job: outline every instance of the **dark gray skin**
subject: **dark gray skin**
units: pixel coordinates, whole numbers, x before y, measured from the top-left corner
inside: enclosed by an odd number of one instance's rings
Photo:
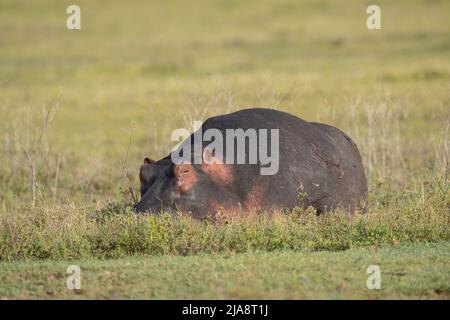
[[[312,206],[320,213],[336,209],[343,209],[352,215],[356,208],[364,209],[367,196],[367,183],[360,155],[355,143],[344,133],[338,129],[329,125],[305,121],[287,113],[270,109],[257,108],[243,110],[229,114],[210,118],[203,123],[202,128],[203,132],[210,128],[216,128],[225,134],[225,129],[279,129],[279,171],[274,175],[260,175],[260,164],[221,164],[210,168],[200,164],[186,165],[174,165],[169,155],[161,160],[154,162],[148,159],[140,168],[141,199],[134,209],[139,212],[179,211],[192,213],[195,217],[202,217],[220,212],[239,214],[249,211],[261,212],[265,210]],[[203,148],[210,143],[205,141]]]

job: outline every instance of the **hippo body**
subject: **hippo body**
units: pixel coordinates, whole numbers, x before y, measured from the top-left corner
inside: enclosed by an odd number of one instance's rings
[[[254,108],[210,118],[204,122],[199,130],[203,132],[214,127],[225,135],[226,129],[279,129],[279,156],[278,171],[274,174],[262,175],[260,158],[257,164],[227,164],[222,160],[212,164],[174,164],[170,155],[156,162],[148,160],[140,168],[141,199],[135,208],[138,212],[178,211],[191,212],[196,218],[220,212],[230,212],[237,214],[248,212],[259,212],[265,210],[312,206],[320,213],[339,208],[348,211],[351,215],[357,207],[363,208],[367,195],[367,183],[360,155],[355,143],[344,133],[338,129],[329,125],[305,121],[293,115],[272,109]],[[202,153],[206,149],[209,142],[202,142]],[[245,159],[249,160],[248,147],[245,151]],[[187,142],[192,144],[194,133]],[[269,149],[274,140],[269,143]]]

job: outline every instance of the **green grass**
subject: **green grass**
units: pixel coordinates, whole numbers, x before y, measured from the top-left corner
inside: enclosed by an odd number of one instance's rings
[[[437,263],[449,257],[438,253],[448,248],[450,224],[450,106],[450,2],[442,0],[377,1],[382,11],[382,30],[369,31],[366,27],[368,1],[291,0],[246,2],[236,0],[156,1],[135,1],[132,5],[118,0],[100,4],[86,0],[77,1],[82,10],[82,31],[70,31],[65,28],[66,8],[72,1],[46,0],[39,1],[7,0],[0,3],[0,226],[1,295],[10,298],[30,297],[75,296],[61,287],[50,287],[63,280],[65,261],[74,259],[115,275],[108,283],[110,289],[86,290],[109,278],[94,274],[79,297],[114,297],[113,286],[122,288],[117,297],[268,297],[370,297],[409,297],[448,298],[448,264]],[[133,201],[128,189],[139,190],[137,171],[145,156],[157,159],[169,153],[171,131],[182,126],[191,129],[193,121],[251,106],[266,106],[286,111],[305,119],[334,125],[348,133],[360,148],[369,184],[369,213],[350,220],[340,213],[317,218],[313,212],[300,210],[226,221],[193,221],[188,217],[139,217],[129,211]],[[392,286],[377,292],[363,290],[365,273],[345,272],[352,269],[358,256],[367,265],[366,255],[377,256],[391,271]],[[153,277],[145,265],[155,263],[171,275],[203,260],[213,274],[185,272],[198,280],[202,287],[180,280],[179,287],[167,273],[151,293],[140,286],[141,277]],[[300,269],[292,271],[307,290],[287,290],[297,283],[266,261],[297,261],[306,272],[303,278]],[[341,271],[331,274],[329,269],[310,270],[304,257],[335,263]],[[253,277],[254,285],[243,288],[228,267]],[[126,276],[114,274],[116,266],[143,262]],[[405,276],[399,276],[391,253],[404,258]],[[45,113],[53,104],[55,113],[46,130]],[[244,262],[261,268],[261,273],[242,271]]]
[[[246,217],[244,211],[241,217],[197,221],[188,216],[143,216],[135,214],[130,208],[122,208],[115,206],[95,212],[88,211],[84,212],[75,207],[70,210],[64,205],[33,209],[18,214],[14,212],[4,214],[0,222],[0,260],[9,261],[24,259],[60,259],[93,257],[104,258],[114,258],[140,254],[159,255],[163,254],[178,255],[193,255],[201,253],[218,253],[241,252],[260,250],[271,251],[282,249],[287,249],[296,251],[343,250],[355,247],[384,247],[401,243],[420,242],[437,242],[450,240],[450,216],[448,212],[448,190],[442,182],[429,187],[429,191],[422,196],[427,197],[427,204],[420,198],[416,199],[416,194],[404,195],[399,199],[389,201],[398,203],[387,205],[373,203],[368,214],[359,214],[351,219],[339,212],[318,217],[314,210],[297,209],[285,212],[263,213],[255,217]]]
[[[84,260],[1,263],[0,288],[0,298],[97,299],[255,299],[393,299],[446,299],[450,298],[450,274],[448,267],[450,260],[450,241],[437,244],[420,244],[399,246],[379,250],[353,249],[342,252],[331,252],[327,251],[314,253],[281,251],[220,255],[201,255],[185,257],[173,256],[144,256],[113,260],[100,260],[92,259]],[[66,268],[73,263],[81,268],[81,290],[72,291],[66,288]],[[369,290],[366,286],[368,276],[366,272],[369,265],[379,265],[381,273],[381,290]]]

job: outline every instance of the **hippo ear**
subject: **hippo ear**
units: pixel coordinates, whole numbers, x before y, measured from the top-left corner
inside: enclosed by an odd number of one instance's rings
[[[147,157],[144,159],[144,164],[151,164],[155,162],[155,161]]]
[[[173,174],[176,178],[176,190],[178,194],[185,192],[191,188],[196,184],[197,180],[197,176],[193,166],[191,164],[187,164],[181,163],[183,164],[178,164],[173,166],[172,170]]]

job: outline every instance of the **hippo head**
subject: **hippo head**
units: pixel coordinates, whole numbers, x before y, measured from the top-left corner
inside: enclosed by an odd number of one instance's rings
[[[142,213],[147,212],[151,212],[156,213],[161,211],[173,213],[179,211],[192,213],[195,217],[203,217],[209,213],[213,213],[219,208],[237,203],[236,198],[227,187],[233,180],[233,176],[230,168],[223,164],[204,164],[200,165],[180,163],[182,164],[174,164],[169,156],[158,161],[153,161],[148,158],[145,159],[143,164],[140,168],[139,176],[141,185],[141,200],[135,205],[135,210]]]

